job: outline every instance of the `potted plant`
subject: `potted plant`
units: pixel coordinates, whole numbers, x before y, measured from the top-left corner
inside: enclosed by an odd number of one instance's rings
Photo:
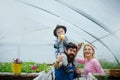
[[[116,69],[118,68],[114,69],[109,69],[110,76],[119,77],[120,77],[120,68]]]
[[[21,73],[22,63],[22,61],[18,58],[14,59],[13,60],[12,65],[12,69],[13,73],[17,75]]]
[[[31,66],[31,69],[35,72],[37,72],[37,67],[38,69],[37,64],[36,66],[35,64]]]

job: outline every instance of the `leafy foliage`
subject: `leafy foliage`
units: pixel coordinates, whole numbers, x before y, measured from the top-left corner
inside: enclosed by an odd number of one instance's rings
[[[50,66],[49,66],[46,64],[45,63],[41,64],[33,62],[23,62],[22,64],[22,68],[21,72],[29,73],[38,72],[44,71],[47,72],[50,70]],[[12,68],[11,63],[6,63],[8,62],[2,63],[0,61],[0,72],[12,72]],[[32,66],[36,65],[37,69],[38,70],[34,70],[33,71]]]
[[[119,64],[115,62],[109,62],[104,59],[100,59],[100,61],[99,59],[100,63],[104,70],[105,69],[113,69],[120,68],[120,64]]]
[[[50,70],[50,66],[44,63],[42,64],[37,63],[33,62],[23,62],[22,64],[22,68],[21,72],[29,73],[38,72],[44,71],[47,72]],[[120,68],[120,64],[115,63],[106,61],[107,60],[102,59],[100,60],[99,60],[101,65],[103,68],[104,69],[111,69]],[[12,72],[12,68],[11,63],[6,62],[4,63],[0,62],[0,72]],[[36,70],[32,69],[32,66],[36,66],[38,68]],[[85,66],[83,64],[79,64],[79,67],[82,68]]]
[[[12,64],[5,62],[7,63],[1,63],[0,61],[0,72],[12,72],[11,65]]]

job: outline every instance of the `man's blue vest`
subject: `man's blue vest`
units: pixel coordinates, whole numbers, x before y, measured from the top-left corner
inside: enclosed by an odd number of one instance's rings
[[[73,80],[74,76],[74,72],[75,66],[73,63],[72,66],[69,66],[68,64],[67,68],[66,66],[67,70],[71,70],[72,68],[73,72],[71,73],[66,73],[65,70],[64,66],[60,67],[59,69],[55,69],[55,80]]]

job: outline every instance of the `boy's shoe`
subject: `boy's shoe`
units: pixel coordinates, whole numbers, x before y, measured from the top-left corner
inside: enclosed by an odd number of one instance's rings
[[[76,73],[75,71],[74,76],[74,78],[78,78],[81,77],[81,73]]]

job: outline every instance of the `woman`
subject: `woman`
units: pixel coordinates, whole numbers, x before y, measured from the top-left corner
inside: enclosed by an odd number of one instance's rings
[[[84,70],[86,78],[86,80],[87,80],[88,74],[89,73],[99,73],[104,74],[104,72],[98,60],[94,57],[95,53],[95,51],[94,47],[90,44],[85,44],[84,49],[83,47],[83,52],[84,58],[76,58],[76,61],[79,63],[84,64]],[[78,44],[78,46],[79,46],[79,45]]]

